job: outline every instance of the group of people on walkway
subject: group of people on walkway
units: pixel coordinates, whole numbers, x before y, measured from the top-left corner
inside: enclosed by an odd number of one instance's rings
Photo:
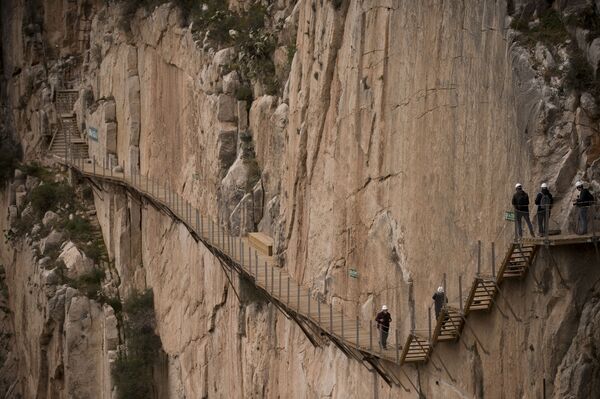
[[[522,222],[525,221],[529,229],[531,236],[535,237],[533,226],[530,219],[529,208],[530,201],[528,195],[524,190],[521,184],[517,183],[515,186],[515,192],[512,199],[512,204],[515,211],[515,232],[517,238],[523,238],[523,233]],[[547,183],[542,183],[540,189],[535,198],[535,205],[537,205],[537,214],[538,232],[540,236],[548,235],[550,215],[554,202],[553,197],[548,188]],[[572,204],[578,208],[578,221],[576,233],[580,235],[584,235],[588,233],[588,219],[589,209],[594,203],[594,197],[582,181],[576,181],[576,188],[579,192],[576,201]]]
[[[530,201],[528,195],[523,189],[522,184],[518,183],[515,186],[515,192],[512,199],[512,204],[515,210],[515,224],[516,234],[518,238],[522,238],[523,234],[522,227],[523,220],[527,223],[531,236],[535,237],[534,229],[530,219],[529,208]],[[543,236],[547,234],[549,230],[549,221],[554,199],[548,187],[547,183],[542,183],[540,189],[535,198],[534,202],[537,207],[536,211],[539,235]],[[582,181],[576,181],[576,188],[579,193],[573,205],[578,208],[578,221],[576,233],[580,235],[588,234],[588,226],[589,208],[594,205],[595,201],[594,197]],[[377,313],[375,320],[377,328],[379,332],[379,344],[382,349],[387,349],[387,340],[392,319],[387,305],[383,305],[380,312]],[[447,303],[447,299],[444,288],[440,286],[432,297],[434,305],[436,320],[438,319],[442,310]]]

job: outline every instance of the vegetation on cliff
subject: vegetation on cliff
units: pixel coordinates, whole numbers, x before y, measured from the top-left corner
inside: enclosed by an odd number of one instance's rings
[[[156,396],[153,380],[153,369],[160,355],[162,346],[160,338],[155,332],[156,321],[153,303],[153,293],[151,289],[141,292],[133,292],[126,300],[123,307],[124,330],[126,346],[120,350],[118,358],[113,369],[113,375],[119,398],[126,399],[144,399]]]

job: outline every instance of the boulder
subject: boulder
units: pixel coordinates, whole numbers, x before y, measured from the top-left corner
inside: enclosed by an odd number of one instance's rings
[[[31,231],[32,236],[33,235],[35,235],[39,234],[42,228],[40,224],[38,223],[34,225]]]
[[[594,118],[598,117],[599,113],[599,109],[593,96],[590,93],[586,92],[581,95],[580,102],[580,106],[586,113],[589,117]]]
[[[51,260],[53,260],[48,256],[46,256],[42,258],[38,261],[39,268],[40,267],[44,269],[45,269],[51,264]]]
[[[239,77],[237,71],[233,71],[223,77],[223,92],[226,94],[234,95],[240,84]]]
[[[21,208],[24,204],[26,200],[27,194],[26,192],[18,191],[15,195],[15,201],[17,208]]]
[[[9,207],[9,222],[11,225],[15,223],[17,221],[18,217],[18,209],[16,205],[12,205],[10,206]]]
[[[40,183],[40,179],[34,176],[27,176],[25,186],[27,190],[30,190],[36,187]]]
[[[217,117],[219,121],[224,122],[235,122],[237,119],[236,110],[237,112],[237,104],[236,100],[233,96],[225,94],[220,94],[218,100],[217,113]]]
[[[48,227],[51,226],[55,225],[60,220],[60,216],[54,212],[52,211],[47,211],[44,216],[42,220],[43,225]]]
[[[229,131],[223,131],[219,132],[217,142],[218,153],[219,167],[223,177],[231,165],[232,165],[236,158],[237,146],[237,130],[231,130]]]
[[[79,250],[73,242],[68,242],[64,247],[58,259],[63,261],[67,269],[67,276],[70,278],[76,278],[82,276],[80,275],[91,273],[94,269],[94,264],[92,260],[86,257],[84,253]]]
[[[15,169],[14,174],[14,179],[17,181],[23,180],[25,177],[23,172],[19,169]]]
[[[40,241],[40,246],[39,246],[41,254],[46,254],[50,249],[58,247],[62,241],[64,237],[63,233],[55,230],[52,230],[49,235]]]

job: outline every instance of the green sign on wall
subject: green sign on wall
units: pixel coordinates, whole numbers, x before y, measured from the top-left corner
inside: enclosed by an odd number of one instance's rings
[[[354,269],[350,269],[349,272],[349,276],[352,278],[358,278],[358,271]]]
[[[508,221],[515,221],[515,215],[514,211],[505,211],[504,215],[504,219]]]

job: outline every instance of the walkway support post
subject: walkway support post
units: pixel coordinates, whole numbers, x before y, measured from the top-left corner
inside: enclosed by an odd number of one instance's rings
[[[320,299],[317,299],[317,307],[318,317],[318,321],[319,327],[321,324],[321,303]]]
[[[341,334],[342,344],[344,341],[344,322],[343,311],[343,307],[342,305],[340,312],[341,310]]]
[[[93,175],[96,175],[96,159],[94,154],[93,159]]]
[[[495,278],[495,242],[492,242],[491,245],[491,260],[492,274],[492,278]]]
[[[431,310],[431,306],[429,306],[428,309],[428,321],[429,326],[428,330],[429,338],[429,342],[431,342],[432,334],[432,319]]]
[[[333,307],[331,301],[329,304],[329,314],[330,328],[330,332],[333,336]]]
[[[461,315],[463,312],[463,305],[462,286],[462,275],[459,275],[458,281],[459,287],[459,299]]]
[[[372,327],[372,320],[369,320],[369,349],[372,350],[373,350],[373,344]]]
[[[482,245],[481,244],[481,240],[478,240],[477,259],[477,277],[481,276],[480,275],[481,267],[481,249]]]
[[[395,334],[395,340],[396,358],[396,363],[399,363],[399,333],[397,328],[396,327]]]
[[[288,274],[287,279],[287,303],[289,307],[290,305],[290,278]]]
[[[356,316],[356,344],[357,348],[360,348],[359,333],[359,327],[360,325],[359,318],[360,317]]]

